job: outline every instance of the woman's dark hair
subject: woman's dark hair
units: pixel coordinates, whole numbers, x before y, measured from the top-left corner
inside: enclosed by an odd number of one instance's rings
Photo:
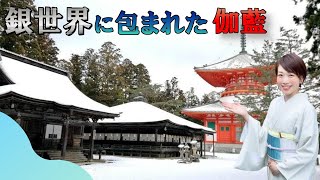
[[[303,60],[297,55],[293,53],[289,54],[287,54],[285,55],[277,61],[275,68],[275,72],[277,76],[278,74],[278,68],[280,64],[287,72],[296,74],[299,78],[303,77],[303,82],[306,78],[307,72],[306,66]]]

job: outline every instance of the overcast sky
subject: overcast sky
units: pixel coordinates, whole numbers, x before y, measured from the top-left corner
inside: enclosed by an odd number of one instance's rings
[[[251,35],[247,35],[247,45],[246,50],[251,54],[253,49],[259,50],[262,46],[264,40],[276,40],[279,36],[279,30],[282,25],[286,28],[297,28],[300,35],[304,38],[305,34],[302,26],[297,27],[292,20],[293,15],[300,15],[304,13],[305,9],[305,5],[301,4],[295,5],[292,0],[270,0],[266,1],[256,0],[207,0],[193,1],[189,0],[181,1],[163,0],[159,1],[149,0],[124,0],[114,1],[108,0],[102,1],[90,0],[92,1],[78,0],[59,1],[51,0],[35,0],[35,5],[38,7],[50,6],[48,7],[57,7],[59,12],[63,17],[59,22],[59,28],[62,29],[62,34],[52,34],[51,36],[55,41],[57,46],[60,50],[59,58],[69,59],[72,53],[82,54],[87,48],[99,49],[104,42],[111,41],[120,49],[124,58],[128,58],[135,64],[142,63],[148,68],[152,83],[164,84],[165,80],[177,77],[179,82],[179,87],[185,91],[189,90],[193,86],[196,93],[200,98],[204,93],[208,93],[215,89],[198,76],[195,72],[193,68],[222,61],[239,53],[241,49],[240,46],[240,34],[216,34],[215,26],[212,22],[216,14],[217,8],[226,8],[226,12],[238,12],[252,8],[265,9],[266,22],[265,27],[267,34]],[[148,16],[148,11],[152,11],[161,18],[164,18],[166,9],[174,15],[180,15],[180,26],[189,26],[184,17],[189,16],[193,10],[204,19],[208,20],[207,24],[201,25],[199,29],[207,29],[208,34],[196,34],[193,30],[189,35],[184,32],[180,34],[175,34],[172,27],[170,36],[160,32],[156,35],[145,35],[141,33],[141,16]],[[85,30],[84,36],[78,36],[77,32],[71,36],[67,36],[63,27],[66,23],[67,16],[66,11],[67,7],[84,7],[89,8],[89,22],[94,26],[89,30]],[[114,22],[122,9],[128,14],[133,13],[137,14],[137,25],[140,31],[140,35],[119,35],[117,24]],[[102,17],[113,17],[113,22],[106,24],[101,23],[106,27],[112,27],[115,31],[111,33],[96,33],[94,27],[96,14]],[[163,24],[159,19],[160,23],[154,27],[160,29]]]

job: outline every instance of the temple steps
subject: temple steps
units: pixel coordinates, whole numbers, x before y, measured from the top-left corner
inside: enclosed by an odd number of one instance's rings
[[[61,155],[61,151],[48,151],[48,155],[50,160],[63,160],[69,161],[74,163],[78,163],[87,162],[87,159],[81,151],[67,151],[65,155],[65,158],[63,159]]]

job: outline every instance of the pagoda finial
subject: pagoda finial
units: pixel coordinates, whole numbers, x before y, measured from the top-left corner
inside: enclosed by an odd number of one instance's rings
[[[242,49],[240,53],[247,53],[245,49],[246,45],[246,35],[245,34],[241,34],[241,49]]]
[[[246,34],[242,33],[241,34],[241,39],[240,37],[241,47],[241,52],[239,53],[247,53],[245,49],[246,45]],[[243,30],[243,25],[241,25],[241,30]],[[241,23],[242,21],[242,16],[241,18]]]

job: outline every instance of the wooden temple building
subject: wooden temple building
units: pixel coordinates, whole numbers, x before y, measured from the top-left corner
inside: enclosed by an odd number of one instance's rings
[[[260,70],[256,67],[252,56],[245,51],[245,38],[242,36],[242,51],[238,54],[225,60],[209,65],[205,65],[201,67],[195,67],[195,72],[211,85],[215,87],[222,87],[226,89],[221,93],[220,98],[231,99],[236,99],[235,96],[257,95],[259,96],[264,94],[264,84],[256,81],[254,77],[255,76],[259,75]],[[211,142],[227,144],[241,144],[240,139],[241,134],[244,123],[237,119],[236,114],[226,111],[219,101],[217,101],[212,103],[195,107],[183,109],[182,113],[188,116],[202,121],[206,127],[213,128],[216,132],[216,137],[206,135],[205,142],[211,144],[213,143]]]
[[[194,139],[204,142],[204,134],[214,134],[213,130],[186,120],[143,102],[133,102],[113,107],[109,107],[94,101],[77,89],[70,80],[68,73],[65,71],[2,49],[0,49],[0,111],[8,115],[17,122],[26,133],[35,152],[47,159],[62,159],[74,162],[82,162],[93,159],[93,152],[101,151],[112,154],[164,157],[173,156],[177,156],[179,150],[177,146],[182,142],[187,143]]]
[[[214,130],[189,121],[167,112],[145,102],[139,101],[135,101],[111,107],[112,111],[121,112],[120,117],[116,117],[115,119],[106,119],[98,122],[98,123],[94,137],[96,149],[104,150],[108,154],[136,156],[168,157],[175,157],[179,156],[179,150],[178,145],[182,143],[189,143],[193,140],[197,140],[199,143],[199,149],[205,149],[202,146],[205,134],[213,135]],[[88,144],[90,135],[89,129],[85,130],[85,135],[84,142]],[[200,151],[200,155],[202,155],[202,151]]]
[[[113,111],[108,107],[92,100],[86,96],[72,84],[66,71],[56,68],[2,49],[0,49],[0,111],[8,115],[15,120],[25,132],[29,139],[34,150],[40,155],[48,159],[63,159],[75,162],[79,162],[88,160],[82,155],[84,127],[90,127],[90,133],[94,131],[93,123],[100,119],[113,118],[119,116],[119,113]],[[93,140],[91,140],[90,151],[87,158],[91,159],[93,151]]]

